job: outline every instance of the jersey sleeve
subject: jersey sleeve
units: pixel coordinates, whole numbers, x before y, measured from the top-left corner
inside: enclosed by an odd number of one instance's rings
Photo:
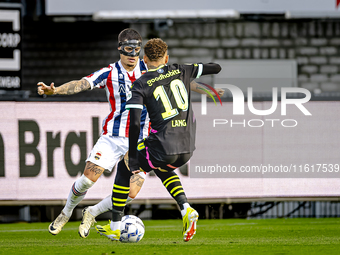
[[[113,69],[109,66],[101,69],[85,77],[82,78],[86,80],[90,83],[91,86],[91,89],[98,88],[103,88],[106,86],[107,80],[112,70]]]
[[[202,75],[203,69],[203,64],[201,63],[196,64],[184,65],[182,66],[185,71],[191,78],[198,79]]]
[[[143,99],[144,95],[142,86],[141,85],[138,81],[135,81],[133,84],[132,88],[128,95],[128,99],[125,108],[128,109],[128,110],[132,108],[143,109],[143,104],[144,106]]]
[[[221,70],[221,68],[219,64],[214,63],[210,63],[206,64],[199,63],[197,64],[188,65],[184,66],[184,70],[185,69],[187,73],[189,73],[191,78],[197,79],[200,78],[201,75],[216,74],[220,72]]]

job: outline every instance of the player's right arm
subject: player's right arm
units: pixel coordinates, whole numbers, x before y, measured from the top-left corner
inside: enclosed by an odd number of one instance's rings
[[[45,94],[46,95],[70,95],[74,94],[91,89],[91,86],[89,82],[85,79],[75,81],[71,81],[61,85],[62,86],[55,87],[53,82],[50,86],[48,86],[42,82],[37,83],[38,87],[38,94],[41,95]]]
[[[139,173],[139,163],[137,155],[137,145],[139,137],[140,131],[140,121],[144,103],[144,96],[145,96],[144,92],[143,87],[138,80],[133,83],[132,88],[130,92],[129,98],[126,105],[126,109],[130,110],[130,115],[129,138],[129,150],[128,154],[129,158],[129,163],[128,161],[129,168],[132,173]]]
[[[129,163],[128,161],[129,168],[132,173],[138,173],[139,171],[139,163],[137,153],[137,147],[138,139],[140,131],[140,121],[142,109],[136,108],[132,108],[135,106],[130,105],[130,117],[129,138],[129,150],[128,154],[129,158]]]

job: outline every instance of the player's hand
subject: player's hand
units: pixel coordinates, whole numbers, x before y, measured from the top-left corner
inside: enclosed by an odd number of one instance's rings
[[[129,170],[132,174],[137,174],[142,171],[140,171],[140,167],[138,159],[135,157],[133,157],[129,155],[129,158],[128,156],[128,152],[125,157],[124,158],[124,159],[127,164],[127,166]],[[129,153],[131,152],[130,150]]]
[[[50,83],[52,84],[49,86],[48,86],[42,82],[40,82],[36,85],[38,85],[38,94],[41,95],[52,95],[54,94],[56,89],[54,85],[54,83]]]
[[[216,91],[221,98],[224,94],[225,90],[221,88],[215,88]]]
[[[132,174],[137,174],[142,171],[138,170],[132,170],[132,172],[131,170]]]

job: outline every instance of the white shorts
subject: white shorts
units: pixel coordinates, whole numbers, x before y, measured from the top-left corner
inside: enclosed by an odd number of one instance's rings
[[[125,137],[121,137],[105,135],[101,135],[92,150],[89,156],[86,160],[91,162],[111,172],[115,166],[126,153],[128,150],[129,140]]]

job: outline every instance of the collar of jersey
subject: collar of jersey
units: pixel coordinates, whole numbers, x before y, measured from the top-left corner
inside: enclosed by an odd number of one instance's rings
[[[164,67],[166,65],[161,65],[155,69],[149,69],[148,71],[150,72],[155,71],[159,69]]]

